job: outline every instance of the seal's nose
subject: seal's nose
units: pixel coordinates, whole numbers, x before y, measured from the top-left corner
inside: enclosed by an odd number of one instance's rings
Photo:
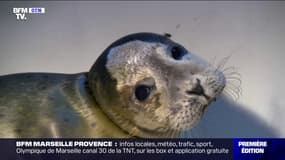
[[[194,88],[190,91],[189,90],[185,92],[188,94],[193,94],[201,96],[203,96],[208,100],[211,98],[209,96],[205,94],[203,86],[202,87],[200,79],[196,79],[197,81],[197,82]]]
[[[196,79],[197,81],[196,85],[195,86],[191,91],[187,91],[188,95],[189,94],[204,95],[204,88],[202,87],[200,79]]]
[[[201,83],[200,79],[196,79],[197,81],[197,83],[194,89],[192,90],[195,94],[199,95],[203,95],[204,93],[204,89],[201,85]]]

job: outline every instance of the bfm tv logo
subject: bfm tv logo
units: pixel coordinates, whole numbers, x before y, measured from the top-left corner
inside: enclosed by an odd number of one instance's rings
[[[18,21],[19,20],[27,20],[27,18],[26,14],[44,14],[45,12],[45,8],[34,7],[32,8],[13,8],[13,14],[15,14]]]

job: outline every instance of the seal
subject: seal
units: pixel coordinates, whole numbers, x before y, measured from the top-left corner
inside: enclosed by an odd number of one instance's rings
[[[75,74],[35,73],[20,73],[0,76],[0,137],[19,137],[23,138],[34,137],[69,137],[73,138],[90,137],[96,138],[109,137],[143,137],[147,138],[164,137],[180,137],[181,133],[194,127],[201,118],[206,109],[222,92],[226,84],[226,79],[222,71],[187,50],[181,45],[171,40],[170,34],[163,35],[152,33],[134,33],[126,36],[112,43],[99,57],[89,71]]]

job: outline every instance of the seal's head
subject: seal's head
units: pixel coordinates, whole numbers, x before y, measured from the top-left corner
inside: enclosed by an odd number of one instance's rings
[[[112,121],[125,131],[131,135],[139,137],[177,137],[180,133],[193,127],[199,120],[203,114],[207,106],[219,96],[225,86],[226,81],[223,73],[213,67],[208,63],[185,49],[184,47],[170,39],[169,35],[162,35],[151,33],[135,33],[122,38],[116,41],[108,47],[98,59],[91,69],[88,74],[88,83],[94,97],[98,104]]]

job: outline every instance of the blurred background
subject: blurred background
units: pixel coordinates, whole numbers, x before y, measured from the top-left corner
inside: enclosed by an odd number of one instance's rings
[[[130,33],[141,32],[171,33],[174,40],[180,43],[193,53],[209,61],[214,60],[218,61],[227,56],[232,55],[226,66],[235,66],[242,75],[242,83],[243,93],[236,103],[227,97],[220,98],[217,102],[210,106],[202,121],[190,132],[184,134],[189,137],[285,137],[285,41],[285,2],[275,2],[263,1],[253,2],[229,1],[197,2],[193,1],[173,2],[168,1],[164,2],[132,2],[128,1],[114,2],[93,2],[89,1],[81,2],[66,2],[47,1],[43,2],[0,2],[0,75],[22,72],[48,72],[73,73],[87,71],[105,48],[115,40]],[[14,7],[45,7],[45,14],[28,14],[26,21],[18,21],[12,11]]]

